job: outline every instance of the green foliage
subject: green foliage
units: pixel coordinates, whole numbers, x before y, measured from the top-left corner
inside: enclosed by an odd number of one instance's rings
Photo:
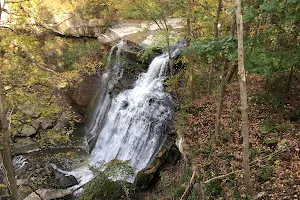
[[[213,180],[206,184],[206,191],[205,191],[207,196],[211,197],[209,198],[211,199],[215,198],[222,194],[222,188],[221,186],[222,180],[218,179],[214,180]]]
[[[262,123],[262,126],[260,130],[262,133],[277,132],[285,132],[289,127],[289,125],[285,123],[279,124],[276,123],[272,121],[268,120],[264,120]]]
[[[299,48],[299,43],[297,39],[299,31],[299,27],[296,22],[299,21],[299,1],[295,0],[280,1],[278,0],[270,0],[268,1],[245,2],[245,9],[244,19],[247,24],[248,22],[250,27],[249,35],[245,44],[246,46],[246,60],[245,65],[248,70],[252,72],[269,76],[276,72],[287,70],[293,66],[300,67],[296,60],[299,60],[300,53]]]
[[[219,59],[222,57],[227,59],[231,61],[236,59],[237,57],[237,50],[236,52],[237,46],[237,39],[234,37],[228,36],[230,37],[217,38],[216,40],[215,38],[201,39],[196,41],[192,44],[191,48],[187,49],[187,53],[191,54],[195,56],[199,56],[205,59],[210,62],[210,61],[214,60]]]
[[[71,71],[69,70],[74,70],[76,62],[78,62],[81,57],[86,56],[88,57],[100,55],[102,48],[98,41],[89,41],[84,43],[79,41],[80,42],[73,42],[61,47],[62,52],[61,59],[64,64],[64,70]],[[79,63],[82,64],[84,63]]]
[[[38,141],[40,146],[43,148],[48,146],[49,145],[55,145],[66,144],[70,142],[69,135],[68,137],[67,131],[58,132],[53,129],[48,129],[50,130],[46,130],[40,133],[40,137],[41,137]]]
[[[266,166],[261,167],[259,171],[259,175],[258,179],[260,183],[263,183],[271,179],[273,175],[274,171],[273,167],[269,165],[264,165]]]
[[[130,189],[130,185],[126,180],[131,177],[134,173],[134,169],[130,166],[128,161],[124,162],[116,159],[106,164],[103,164],[98,167],[93,167],[91,168],[95,176],[94,179],[84,186],[84,191],[80,198],[80,199],[84,200],[105,199],[111,200],[120,199],[128,199]]]

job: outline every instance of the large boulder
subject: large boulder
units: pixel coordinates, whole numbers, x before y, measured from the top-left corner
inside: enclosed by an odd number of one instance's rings
[[[39,150],[40,150],[40,148],[37,142],[34,141],[30,138],[17,138],[16,137],[15,142],[13,145],[13,153],[16,154],[24,154]]]
[[[88,76],[81,82],[76,85],[75,89],[70,91],[71,96],[72,100],[76,102],[76,104],[84,109],[85,109],[90,105],[91,101],[96,93],[97,93],[98,89],[101,88],[101,77],[97,74],[93,74],[95,75]]]
[[[57,181],[59,188],[61,188],[65,189],[73,186],[78,184],[78,182],[76,178],[74,176],[70,175],[66,175],[60,172],[56,171],[55,174],[55,180]]]
[[[30,117],[36,118],[39,117],[40,113],[41,114],[38,110],[37,106],[27,102],[26,104],[25,102],[25,107],[22,109],[20,109],[22,113]]]
[[[54,189],[39,189],[34,192],[33,192],[23,200],[46,200],[63,199],[71,199],[72,197],[72,193],[70,190]]]
[[[53,120],[49,119],[42,119],[40,120],[42,129],[46,130],[47,129],[51,128],[53,125]]]
[[[29,125],[25,124],[18,130],[19,134],[17,135],[22,136],[29,137],[35,134],[36,134],[36,129],[33,127]]]

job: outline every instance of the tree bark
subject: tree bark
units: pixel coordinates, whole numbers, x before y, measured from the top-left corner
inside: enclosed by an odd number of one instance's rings
[[[191,99],[194,100],[195,98],[194,83],[193,79],[194,73],[194,62],[193,57],[189,54],[187,54],[187,58],[189,67],[190,67],[189,78],[189,84],[191,96]],[[191,20],[192,8],[192,4],[191,0],[188,0],[188,4],[187,19],[187,25],[186,42],[186,47],[188,48],[190,45],[192,37],[191,32]]]
[[[180,200],[187,200],[192,190],[195,183],[195,180],[197,176],[197,170],[194,170],[191,178],[189,183],[186,188],[184,193],[181,197]]]
[[[217,139],[220,133],[221,123],[221,116],[223,108],[224,99],[226,91],[226,85],[228,82],[230,78],[231,74],[233,74],[235,67],[236,66],[232,63],[230,67],[226,70],[225,67],[227,64],[227,62],[225,63],[224,64],[222,76],[221,86],[220,90],[218,106],[217,105],[216,120],[215,132],[215,136]]]
[[[211,61],[209,70],[208,85],[207,91],[208,95],[211,95],[212,93],[212,80],[213,66],[213,64],[214,66],[213,61]]]
[[[235,0],[236,10],[237,25],[238,47],[238,59],[239,77],[240,91],[241,105],[242,121],[243,143],[243,163],[245,179],[245,185],[247,192],[250,196],[253,196],[254,191],[251,185],[250,176],[249,155],[249,135],[248,114],[247,94],[246,85],[246,78],[244,64],[244,55],[243,28],[243,21],[241,11],[241,0]]]
[[[18,190],[17,187],[13,169],[11,153],[10,144],[9,124],[7,119],[5,106],[4,101],[4,92],[3,90],[1,80],[0,83],[0,116],[1,128],[1,132],[3,136],[3,153],[2,158],[3,156],[3,162],[7,172],[7,176],[9,185],[8,186],[10,190],[11,196],[13,200],[19,200]]]
[[[218,23],[219,25],[220,16],[222,5],[222,0],[219,0],[218,3],[218,7],[216,16],[216,20],[214,25],[215,31],[215,38],[218,38],[219,36],[219,30]],[[208,95],[212,94],[212,77],[214,61],[212,61],[209,69],[208,87]]]
[[[219,0],[218,2],[218,6],[216,18],[215,25],[215,37],[218,38],[219,36],[219,28],[218,24],[219,26],[220,15],[222,7],[222,0]]]
[[[170,39],[170,34],[166,20],[166,18],[164,18],[162,19],[163,23],[160,23],[163,25],[166,36],[167,47],[168,51],[169,63],[170,73],[172,78],[174,71],[173,73],[173,68],[174,64],[171,54]]]
[[[283,93],[282,98],[280,105],[279,111],[277,117],[277,123],[281,123],[282,121],[284,111],[284,107],[286,103],[287,98],[289,94],[291,86],[293,74],[293,67],[291,67],[289,73],[289,74],[287,78]]]

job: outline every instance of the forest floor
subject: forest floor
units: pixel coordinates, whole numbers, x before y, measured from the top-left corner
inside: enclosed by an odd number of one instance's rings
[[[242,164],[242,141],[239,84],[237,80],[227,86],[221,122],[221,132],[213,146],[212,141],[219,92],[215,91],[213,95],[197,98],[193,103],[186,116],[187,121],[182,130],[184,138],[183,148],[187,160],[181,159],[176,166],[170,166],[161,173],[159,182],[149,192],[144,199],[179,199],[188,184],[192,171],[190,165],[199,169],[199,174],[189,199],[200,199],[200,183],[217,176],[224,175],[224,177],[210,181],[206,185],[206,199],[249,199],[246,194],[243,181]],[[300,193],[300,95],[299,74],[295,73],[290,91],[284,109],[282,122],[278,124],[277,117],[279,111],[278,107],[280,100],[280,88],[284,88],[284,80],[280,83],[280,75],[267,83],[263,76],[254,75],[247,75],[247,86],[249,110],[250,144],[250,155],[251,177],[257,199],[300,199]],[[225,175],[236,171],[238,171],[229,175]]]

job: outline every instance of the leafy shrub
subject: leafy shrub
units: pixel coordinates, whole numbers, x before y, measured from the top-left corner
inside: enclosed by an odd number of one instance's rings
[[[92,57],[95,56],[100,55],[100,54],[102,50],[102,46],[96,41],[90,41],[85,43],[81,42],[70,43],[70,44],[63,47],[62,46],[62,51],[63,53],[61,57],[61,61],[62,60],[64,64],[64,68],[68,71],[73,70],[75,67],[75,63],[81,59],[82,57],[86,57],[90,58],[91,61],[92,59]],[[83,62],[82,64],[87,64]]]
[[[262,123],[262,126],[260,130],[263,133],[268,133],[272,131],[275,132],[282,132],[286,131],[289,127],[289,125],[285,123],[279,124],[273,122],[268,120],[264,120]]]
[[[272,167],[268,165],[263,166],[260,170],[259,173],[258,181],[262,183],[267,181],[271,179],[273,175],[274,171]]]
[[[106,164],[101,164],[100,167],[92,167],[91,169],[95,175],[94,179],[84,186],[84,190],[83,195],[79,198],[82,200],[86,200],[105,199],[109,200],[124,199],[128,199],[130,189],[130,185],[127,181],[134,173],[133,168],[129,165],[127,160],[126,162],[115,159],[110,162]]]
[[[222,187],[221,186],[222,180],[218,179],[214,180],[213,180],[206,184],[206,195],[210,197],[216,197],[220,195],[221,195],[222,191]]]

